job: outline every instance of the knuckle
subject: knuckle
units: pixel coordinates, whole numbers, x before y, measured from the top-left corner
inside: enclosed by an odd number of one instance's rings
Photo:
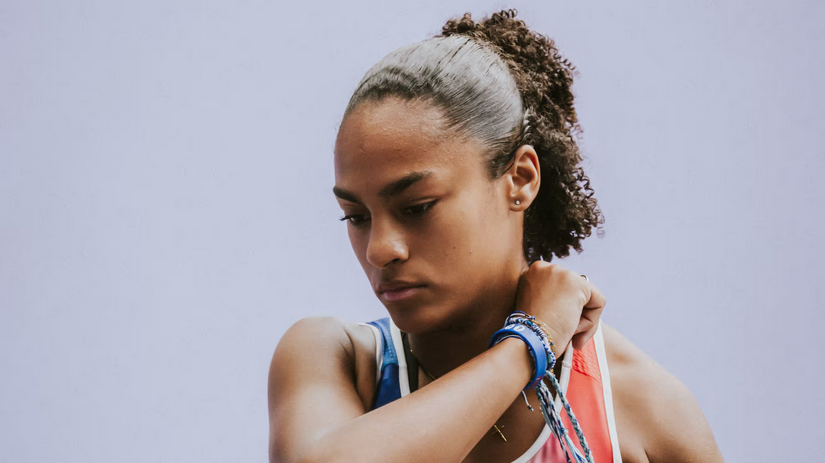
[[[547,268],[552,272],[563,272],[565,269],[561,265],[557,264],[552,264],[548,263]]]
[[[563,268],[564,271],[561,276],[566,282],[578,284],[583,280],[577,273],[570,270],[564,269]]]
[[[548,269],[554,267],[554,265],[548,262],[540,260],[537,260],[531,264],[529,270],[536,271],[540,271],[546,269]]]
[[[595,327],[596,323],[599,319],[597,317],[596,320],[584,319],[581,324],[579,328],[579,332],[588,332]]]

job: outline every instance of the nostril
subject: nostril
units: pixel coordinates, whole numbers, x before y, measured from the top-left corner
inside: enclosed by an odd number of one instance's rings
[[[382,240],[380,241],[370,240],[367,250],[367,260],[376,267],[381,268],[385,268],[391,264],[400,262],[406,260],[407,256],[406,246],[399,240]]]

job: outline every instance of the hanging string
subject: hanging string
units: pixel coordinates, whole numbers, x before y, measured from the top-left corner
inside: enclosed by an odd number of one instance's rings
[[[572,457],[576,463],[594,463],[590,449],[578,421],[555,376],[553,369],[556,359],[553,341],[547,336],[544,325],[536,317],[517,310],[509,316],[505,325],[515,323],[524,325],[537,334],[541,340],[547,354],[547,367],[542,381],[537,385],[536,390],[542,414],[548,426],[559,441],[568,463],[573,463]],[[557,393],[572,425],[585,455],[583,456],[571,439],[554,404],[551,393],[543,379],[548,379]]]

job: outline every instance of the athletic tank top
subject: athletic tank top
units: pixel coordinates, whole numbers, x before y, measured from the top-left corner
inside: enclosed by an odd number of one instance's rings
[[[612,396],[602,331],[601,321],[597,331],[582,350],[573,350],[572,343],[562,357],[562,369],[559,383],[572,408],[590,447],[594,463],[622,463],[612,405]],[[418,367],[411,368],[414,359],[408,359],[406,340],[389,317],[361,324],[372,327],[376,340],[376,359],[377,369],[376,388],[371,410],[375,409],[409,394],[411,381],[417,384]],[[543,430],[532,446],[512,463],[566,463],[565,458],[559,443],[546,424]],[[572,440],[583,453],[572,426],[557,396],[555,405]],[[535,412],[540,413],[536,404]]]

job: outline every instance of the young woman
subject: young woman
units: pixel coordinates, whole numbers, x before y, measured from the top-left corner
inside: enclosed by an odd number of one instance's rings
[[[477,23],[468,15],[445,24],[442,35],[392,52],[365,74],[346,109],[335,146],[335,195],[344,213],[351,244],[375,292],[389,312],[389,318],[366,324],[351,324],[328,318],[306,318],[289,329],[274,352],[269,378],[270,460],[274,462],[564,462],[558,440],[551,434],[539,409],[535,389],[520,393],[535,372],[525,341],[510,337],[489,348],[491,338],[511,312],[519,309],[543,321],[560,357],[554,370],[584,433],[595,462],[716,462],[723,461],[706,421],[688,389],[599,318],[606,299],[588,279],[546,261],[567,255],[602,222],[573,136],[578,128],[571,89],[573,69],[548,39],[529,30],[513,11],[504,11]]]

